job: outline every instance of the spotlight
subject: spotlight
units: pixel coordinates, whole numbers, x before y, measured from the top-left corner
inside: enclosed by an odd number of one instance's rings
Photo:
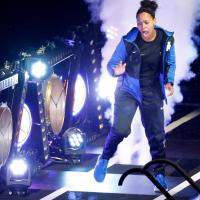
[[[13,136],[13,125],[12,114],[10,108],[6,105],[8,104],[2,103],[0,106],[0,168],[5,165],[8,159],[10,152],[12,144]]]
[[[26,67],[31,80],[44,80],[48,78],[52,74],[53,70],[47,65],[47,61],[45,59],[41,58],[33,58],[31,57],[26,59]]]
[[[76,80],[75,87],[75,96],[73,108],[73,116],[77,115],[82,109],[85,103],[86,97],[86,86],[84,81],[81,75],[78,75]]]
[[[97,73],[97,69],[96,66],[93,70],[93,74]]]
[[[38,79],[39,79],[44,76],[47,72],[47,68],[46,64],[40,61],[36,61],[38,62],[33,63],[31,67],[31,72],[30,70],[31,75],[37,78]]]
[[[86,137],[85,133],[83,133],[80,129],[73,127],[66,130],[63,135],[63,146],[65,155],[69,157],[73,162],[74,163],[80,163],[81,161],[81,157],[84,152],[85,154],[86,144]]]
[[[20,147],[25,143],[29,136],[31,131],[32,124],[32,120],[30,110],[26,104],[24,104],[23,112],[22,117],[20,129],[19,134],[18,143],[17,141],[17,146]]]
[[[39,148],[40,150],[40,154],[39,156],[42,163],[48,162],[47,161],[49,157],[48,139],[48,133],[47,120],[45,114],[45,101],[43,93],[43,86],[42,82],[37,82],[37,90],[38,106],[40,127],[40,138],[41,144]]]
[[[13,160],[9,166],[9,167],[11,171],[14,176],[20,176],[24,175],[27,170],[27,166],[24,160],[20,160],[21,159],[17,160]]]
[[[9,190],[9,195],[11,195],[16,192],[19,195],[23,195],[27,193],[27,190],[28,188],[31,184],[31,174],[29,166],[24,159],[20,158],[18,158],[11,160],[8,164],[6,170],[6,183]]]
[[[100,120],[102,120],[103,116],[101,115],[99,115],[98,118]]]
[[[98,105],[97,108],[98,111],[102,110],[101,109],[101,105]]]
[[[104,127],[103,123],[99,124],[99,129],[103,129]]]
[[[94,43],[94,40],[91,40],[89,44],[90,44],[91,47]]]
[[[95,50],[93,48],[91,51],[91,55],[94,55]]]

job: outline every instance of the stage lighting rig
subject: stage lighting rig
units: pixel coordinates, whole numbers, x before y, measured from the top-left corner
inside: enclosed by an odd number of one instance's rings
[[[31,174],[30,167],[24,158],[17,158],[12,157],[14,158],[10,160],[7,165],[6,172],[6,184],[8,188],[9,192],[9,195],[15,194],[15,193],[20,196],[20,195],[24,195],[27,193],[28,189],[28,188],[31,184]]]
[[[72,127],[68,129],[64,132],[62,139],[63,141],[63,147],[65,156],[71,161],[72,161],[73,164],[77,164],[81,162],[82,156],[85,152],[86,148],[86,137],[85,133],[84,133],[79,129],[75,127]]]
[[[31,113],[29,107],[25,104],[24,103],[22,116],[20,128],[19,135],[17,143],[18,148],[21,148],[24,143],[26,142],[29,137],[30,133],[31,133],[32,121]]]
[[[47,60],[45,58],[41,57],[28,57],[25,62],[26,68],[28,72],[28,74],[30,78],[30,80],[35,81],[39,81],[48,79],[52,74],[53,73],[53,69],[49,66]]]
[[[87,94],[86,96],[87,92],[86,85],[84,80],[80,74],[78,74],[77,77],[75,84],[74,98],[73,111],[73,116],[77,115],[82,109],[84,106],[86,100]]]

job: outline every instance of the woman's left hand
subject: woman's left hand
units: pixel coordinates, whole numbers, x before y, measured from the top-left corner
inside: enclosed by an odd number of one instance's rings
[[[165,83],[165,88],[168,92],[167,96],[172,96],[174,92],[174,88],[172,84],[171,83],[167,83],[166,85]]]

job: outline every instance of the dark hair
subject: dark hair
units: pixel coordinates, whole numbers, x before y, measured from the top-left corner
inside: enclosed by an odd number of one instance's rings
[[[146,12],[150,14],[154,19],[155,17],[155,13],[158,7],[158,5],[155,1],[147,0],[143,0],[140,2],[140,6],[141,5],[136,14],[136,18],[138,15],[139,14],[143,12]]]

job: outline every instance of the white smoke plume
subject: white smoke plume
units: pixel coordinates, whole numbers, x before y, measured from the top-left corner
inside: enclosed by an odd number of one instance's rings
[[[156,16],[158,25],[170,31],[174,31],[177,68],[175,78],[175,94],[171,97],[168,98],[168,104],[164,107],[166,123],[170,121],[171,116],[174,112],[174,105],[177,103],[182,101],[183,97],[181,93],[179,85],[182,80],[189,80],[195,76],[190,69],[190,64],[194,59],[198,55],[191,39],[194,28],[198,6],[200,0],[192,0],[188,1],[176,0],[171,1],[167,0],[158,0],[159,9]],[[112,103],[114,99],[114,92],[116,80],[115,78],[111,78],[108,74],[106,68],[107,63],[120,39],[124,35],[134,26],[136,26],[136,22],[135,15],[140,5],[140,0],[119,0],[115,1],[111,0],[103,0],[99,6],[100,18],[103,22],[102,29],[107,35],[108,39],[102,51],[102,73],[99,92],[111,101]],[[137,156],[136,164],[143,164],[150,160],[149,147],[144,132],[143,128],[140,122],[139,112],[138,112],[133,121],[132,132],[129,137],[120,144],[118,150],[119,158],[125,158],[121,162],[130,162],[132,156]],[[109,91],[105,94],[105,89],[105,84],[107,89],[110,85]],[[140,154],[143,157],[142,162]],[[99,12],[93,12],[94,14]],[[107,115],[111,115],[108,112]],[[103,90],[104,94],[102,94]]]
[[[85,1],[88,5],[89,9],[91,13],[91,18],[93,19],[90,19],[94,22],[97,22],[100,18],[100,14],[101,0],[85,0]]]

